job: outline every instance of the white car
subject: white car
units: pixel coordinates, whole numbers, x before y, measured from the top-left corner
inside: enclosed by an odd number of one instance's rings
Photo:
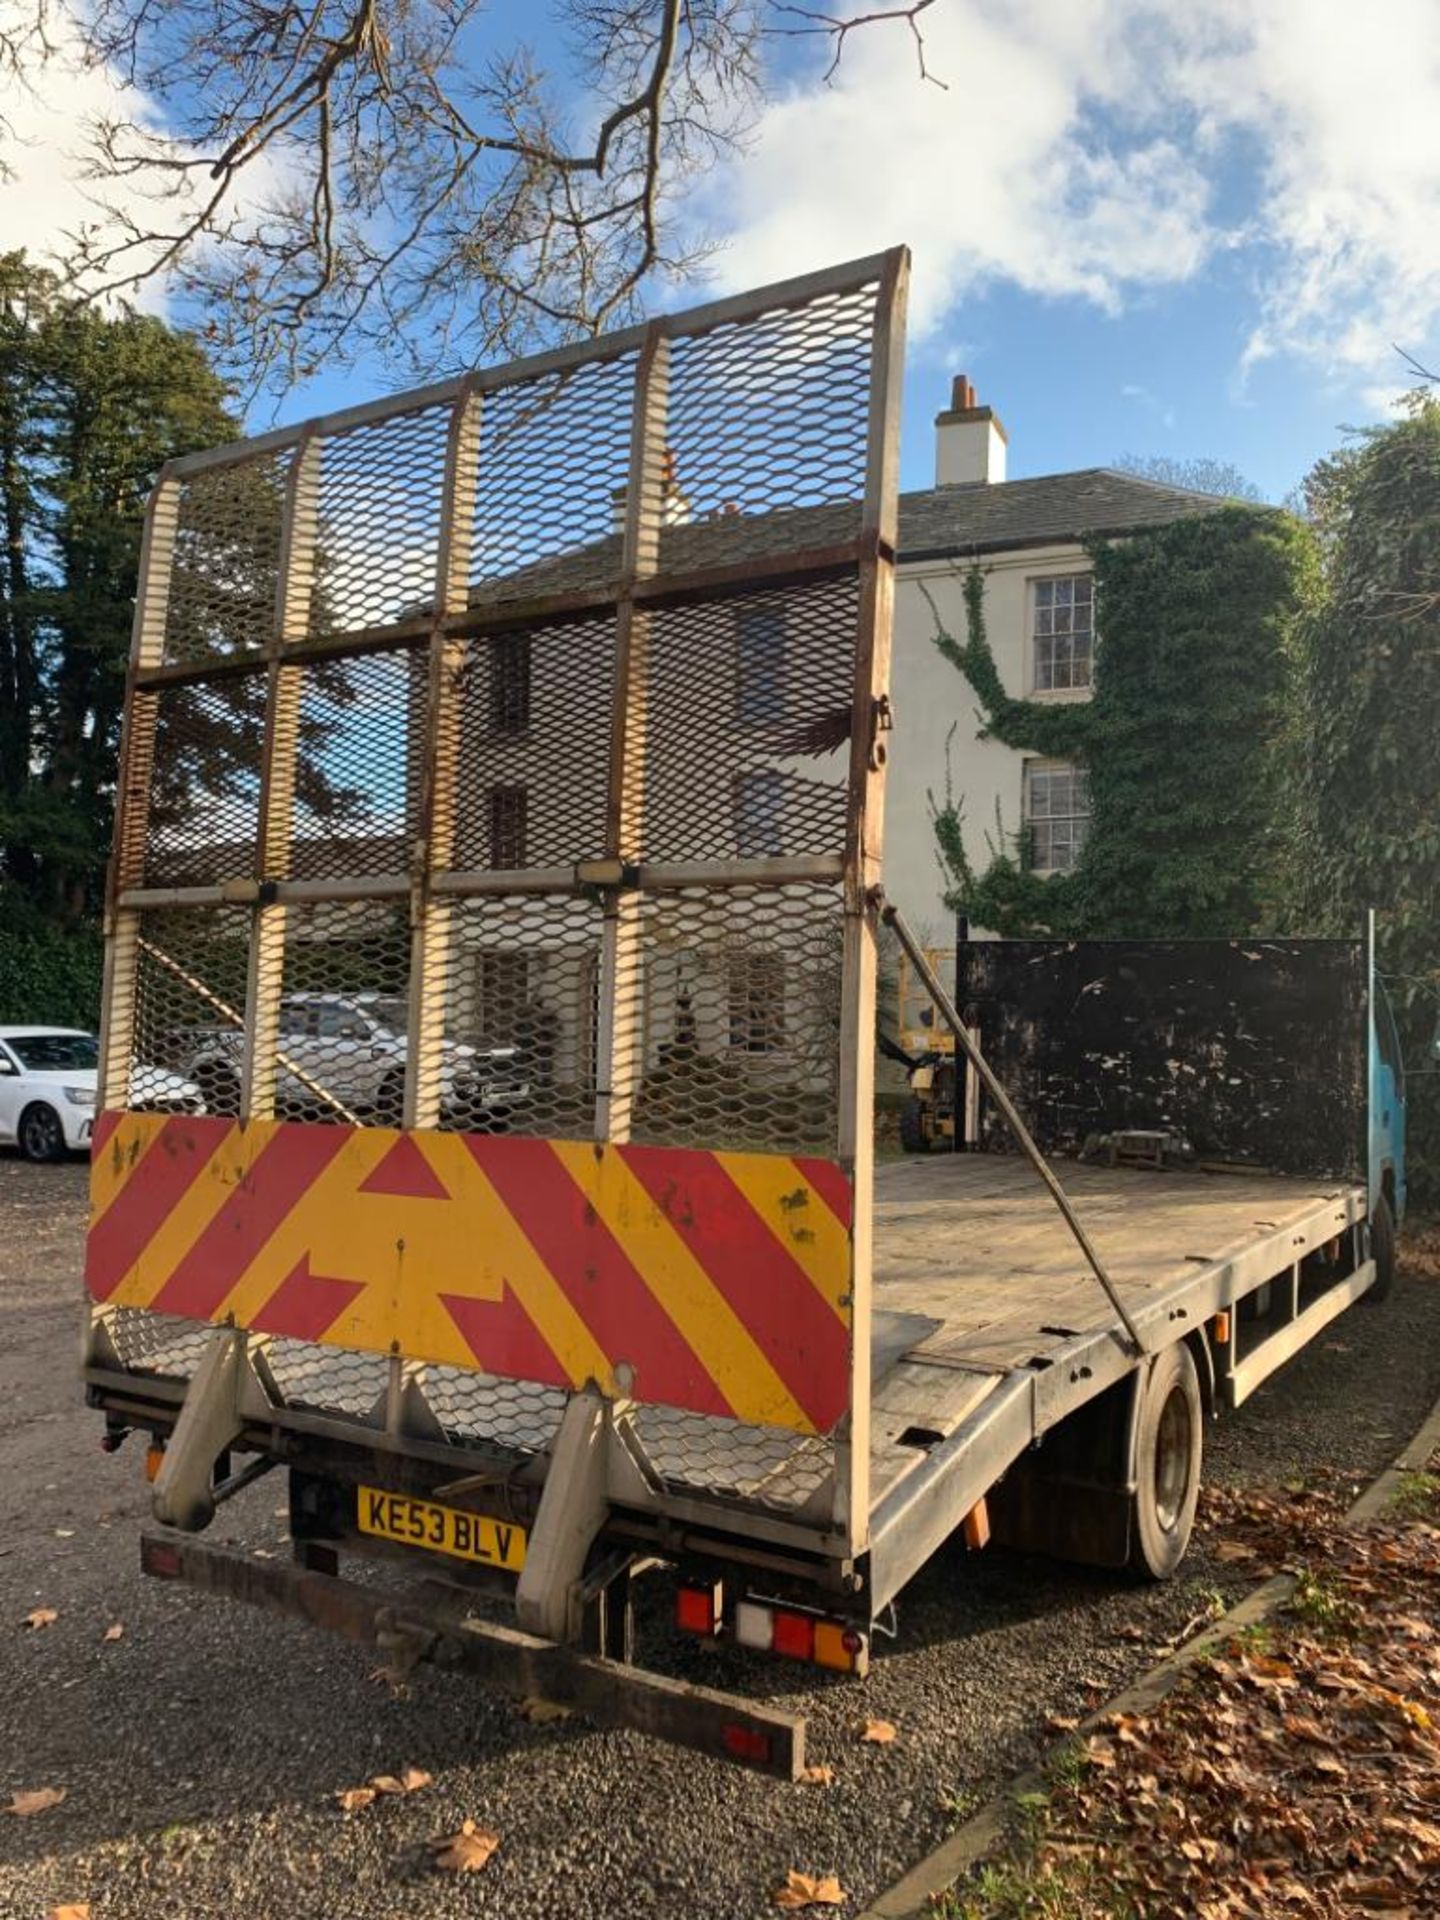
[[[0,1026],[0,1141],[15,1141],[25,1159],[39,1162],[59,1159],[66,1151],[86,1151],[90,1147],[98,1080],[98,1043],[93,1033],[56,1026]],[[203,1112],[203,1101],[197,1087],[175,1074],[149,1066],[136,1066],[131,1083],[143,1083],[144,1098],[130,1101],[129,1105],[174,1112]]]

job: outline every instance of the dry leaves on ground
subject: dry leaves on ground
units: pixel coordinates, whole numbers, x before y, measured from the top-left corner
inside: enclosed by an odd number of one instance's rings
[[[832,1785],[835,1777],[835,1768],[830,1764],[810,1764],[802,1769],[800,1776],[802,1782],[821,1785]]]
[[[10,1813],[23,1818],[42,1813],[58,1805],[67,1798],[68,1788],[44,1787],[32,1790],[16,1790],[12,1795],[11,1803],[8,1809]]]
[[[125,1631],[123,1623],[116,1622],[107,1627],[102,1637],[104,1643],[114,1643],[122,1639]]]
[[[467,1818],[456,1833],[431,1842],[433,1864],[439,1871],[456,1872],[476,1871],[484,1867],[500,1844],[501,1836],[492,1830],[480,1827],[472,1820]]]
[[[90,1902],[82,1902],[58,1905],[47,1910],[46,1920],[91,1920],[92,1909]]]
[[[48,1627],[59,1618],[58,1610],[45,1607],[38,1607],[31,1610],[25,1617],[24,1624],[32,1630],[37,1631]]]
[[[1440,1528],[1425,1519],[1353,1533],[1338,1526],[1345,1488],[1335,1483],[1292,1495],[1220,1494],[1225,1534],[1253,1540],[1259,1558],[1294,1568],[1298,1584],[1285,1612],[1224,1642],[1151,1714],[1113,1716],[1076,1750],[1083,1766],[1078,1781],[1053,1787],[1038,1837],[1029,1852],[1012,1854],[1007,1866],[1038,1894],[1035,1909],[1090,1920],[1117,1912],[1196,1915],[1201,1920],[1244,1920],[1281,1913],[1295,1920],[1386,1914],[1419,1920],[1440,1910]]]
[[[835,1876],[813,1876],[790,1869],[785,1884],[774,1892],[772,1899],[777,1908],[797,1909],[815,1906],[841,1906],[847,1898]]]
[[[887,1744],[894,1741],[897,1736],[897,1730],[894,1724],[882,1719],[869,1719],[863,1725],[860,1731],[861,1743]]]
[[[370,1805],[381,1795],[407,1795],[433,1784],[433,1776],[419,1768],[408,1765],[400,1775],[375,1775],[367,1784],[337,1791],[334,1797],[344,1813],[353,1812]]]

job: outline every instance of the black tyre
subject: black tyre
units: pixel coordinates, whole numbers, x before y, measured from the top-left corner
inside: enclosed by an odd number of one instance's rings
[[[901,1110],[899,1124],[899,1132],[902,1149],[907,1153],[927,1153],[930,1149],[930,1142],[925,1123],[925,1104],[919,1096],[912,1095]]]
[[[63,1124],[57,1111],[47,1103],[38,1101],[26,1107],[21,1114],[17,1130],[17,1141],[22,1157],[33,1163],[58,1162],[66,1153],[66,1144]]]
[[[240,1109],[240,1081],[234,1070],[220,1063],[206,1062],[196,1067],[193,1078],[202,1098],[206,1112],[211,1115],[238,1116]]]
[[[1395,1221],[1388,1198],[1383,1193],[1378,1200],[1370,1222],[1370,1246],[1376,1269],[1376,1278],[1364,1297],[1375,1304],[1384,1301],[1393,1289],[1395,1279],[1397,1254]]]
[[[1193,1527],[1200,1483],[1204,1410],[1195,1365],[1188,1348],[1182,1343],[1166,1349],[1156,1357],[1141,1385],[1136,1442],[1136,1490],[1132,1498],[1130,1565],[1137,1573],[1150,1580],[1167,1580],[1177,1569],[1187,1550]]]
[[[374,1111],[375,1122],[383,1127],[398,1128],[402,1125],[404,1096],[404,1074],[389,1074],[378,1091]]]

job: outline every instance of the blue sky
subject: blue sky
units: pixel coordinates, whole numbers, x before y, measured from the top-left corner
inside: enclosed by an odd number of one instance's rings
[[[1230,460],[1273,498],[1282,498],[1349,425],[1381,420],[1407,379],[1392,342],[1440,359],[1440,4],[1435,0],[1368,0],[1361,26],[1348,0],[938,0],[924,16],[930,64],[944,88],[921,81],[904,24],[879,24],[852,35],[840,73],[824,84],[822,48],[800,40],[772,43],[769,91],[746,156],[691,189],[684,221],[722,242],[709,286],[663,291],[666,306],[788,275],[906,240],[916,257],[903,460],[905,485],[929,484],[932,417],[963,370],[1008,426],[1012,476],[1106,463],[1124,452]],[[76,120],[126,96],[104,73],[47,79],[32,96],[0,98],[23,143],[11,149],[16,178],[0,187],[0,233],[40,252],[77,213]],[[496,4],[485,31],[499,44],[525,33],[581,126],[603,110],[571,66],[547,8]],[[402,384],[383,365],[333,371],[254,419],[295,418]]]

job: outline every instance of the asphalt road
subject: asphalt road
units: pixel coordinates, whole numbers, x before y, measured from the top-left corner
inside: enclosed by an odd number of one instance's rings
[[[775,1912],[769,1897],[789,1869],[838,1874],[854,1912],[962,1820],[973,1800],[1037,1756],[1050,1714],[1078,1714],[1131,1678],[1218,1593],[1236,1594],[1244,1576],[1199,1544],[1178,1580],[1163,1590],[996,1553],[942,1552],[909,1591],[867,1682],[811,1685],[806,1670],[709,1654],[671,1637],[659,1613],[642,1625],[649,1655],[672,1671],[775,1699],[811,1715],[811,1759],[834,1766],[834,1785],[778,1785],[628,1734],[600,1733],[575,1720],[539,1726],[478,1689],[422,1670],[402,1698],[374,1680],[363,1653],[302,1628],[140,1578],[135,1540],[148,1511],[141,1447],[99,1452],[100,1419],[83,1408],[77,1377],[84,1166],[34,1168],[0,1158],[0,1809],[16,1789],[65,1788],[63,1803],[24,1820],[0,1811],[0,1920],[40,1920],[56,1903],[90,1901],[95,1920],[426,1920],[458,1915],[550,1920],[636,1915],[655,1920],[742,1920]],[[1364,1479],[1394,1454],[1440,1392],[1440,1261],[1423,1241],[1386,1306],[1353,1310],[1212,1437],[1207,1477],[1272,1484],[1330,1467]],[[269,1480],[224,1508],[214,1534],[282,1554],[279,1483]],[[484,1870],[459,1877],[434,1872],[425,1845],[469,1817],[502,1835]],[[412,1764],[431,1773],[431,1787],[345,1815],[335,1793]],[[861,1744],[866,1715],[895,1723],[893,1744]],[[37,1606],[58,1614],[39,1630],[23,1624]]]

